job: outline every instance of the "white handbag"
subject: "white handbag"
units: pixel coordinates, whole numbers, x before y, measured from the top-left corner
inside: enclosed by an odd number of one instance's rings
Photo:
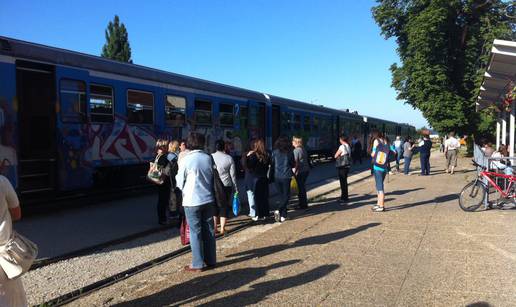
[[[29,270],[38,253],[38,248],[36,244],[13,230],[11,238],[4,246],[0,247],[0,267],[2,268],[9,279],[13,279],[20,276]]]

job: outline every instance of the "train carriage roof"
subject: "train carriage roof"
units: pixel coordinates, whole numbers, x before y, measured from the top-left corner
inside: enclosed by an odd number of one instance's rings
[[[304,110],[334,115],[342,116],[362,121],[364,116],[373,121],[403,125],[395,122],[385,120],[334,109],[295,100],[272,95],[269,96],[259,92],[174,73],[130,63],[121,62],[101,57],[24,41],[0,36],[0,55],[9,56],[26,60],[30,60],[49,63],[56,65],[62,65],[103,72],[110,73],[158,82],[167,83],[183,87],[196,89],[249,99],[258,102],[269,102],[274,103]]]
[[[63,65],[122,75],[126,76],[158,82],[173,84],[179,86],[224,94],[234,96],[243,97],[260,102],[266,102],[266,98],[262,93],[241,88],[222,84],[197,78],[185,76],[135,64],[122,62],[82,53],[23,41],[0,36],[0,54],[24,59],[50,63],[57,65]]]

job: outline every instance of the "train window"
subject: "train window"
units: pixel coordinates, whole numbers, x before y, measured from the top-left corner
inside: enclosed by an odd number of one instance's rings
[[[220,125],[223,126],[228,126],[232,127],[234,124],[234,115],[233,117],[234,111],[234,106],[231,104],[223,104],[221,103],[219,107],[219,111]]]
[[[314,131],[318,131],[319,127],[319,118],[314,116],[313,119],[313,129]]]
[[[133,90],[127,90],[127,115],[129,123],[142,124],[153,124],[153,117],[154,97],[152,93],[148,92]]]
[[[196,124],[205,125],[211,125],[212,123],[212,115],[211,102],[202,100],[197,100],[196,98],[195,102],[195,106],[194,113]]]
[[[282,131],[290,131],[291,127],[291,113],[287,112],[282,112],[281,115],[281,123]]]
[[[305,115],[303,118],[303,127],[304,131],[310,131],[310,117]]]
[[[293,117],[293,127],[295,131],[299,131],[301,128],[301,115],[297,114],[296,113]]]
[[[66,79],[62,79],[60,83],[60,107],[61,117],[63,122],[84,122],[86,118],[86,86],[85,82],[76,80]]]
[[[91,121],[94,122],[113,122],[113,90],[111,87],[102,85],[90,84],[90,95],[89,106]]]
[[[248,107],[246,106],[240,106],[240,129],[244,129],[244,130],[248,128]]]
[[[166,95],[165,98],[165,121],[168,126],[177,127],[181,127],[184,125],[186,117],[186,98],[178,96]]]

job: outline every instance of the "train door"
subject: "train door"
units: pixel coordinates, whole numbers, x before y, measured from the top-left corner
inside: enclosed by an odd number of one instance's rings
[[[281,118],[280,107],[277,105],[272,105],[272,143],[273,145],[278,138],[279,138],[281,131]]]
[[[23,61],[16,61],[16,67],[18,110],[19,136],[19,150],[18,154],[19,162],[19,183],[18,187],[22,196],[34,196],[44,192],[49,192],[55,190],[56,154],[55,146],[56,132],[56,118],[55,103],[56,99],[55,80],[55,71],[53,66]]]
[[[252,140],[252,138],[261,138],[265,140],[266,134],[266,112],[265,105],[262,103],[249,102],[249,107],[248,111],[249,113],[248,118],[249,116],[249,122],[248,126],[249,130],[249,136]]]

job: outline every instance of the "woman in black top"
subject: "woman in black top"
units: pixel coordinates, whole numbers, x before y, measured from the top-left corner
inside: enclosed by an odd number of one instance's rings
[[[246,156],[246,168],[247,172],[246,177],[246,187],[253,191],[254,201],[256,212],[256,216],[252,219],[255,220],[261,218],[265,218],[269,216],[269,192],[267,175],[270,163],[270,159],[265,149],[264,141],[261,138],[252,142],[251,149]]]
[[[156,144],[156,154],[155,163],[157,163],[158,167],[162,172],[163,183],[158,186],[158,199],[157,206],[158,222],[162,225],[166,225],[169,223],[168,220],[167,211],[169,207],[169,204],[171,188],[170,178],[168,175],[169,160],[167,159],[168,149],[168,141],[159,139]]]

